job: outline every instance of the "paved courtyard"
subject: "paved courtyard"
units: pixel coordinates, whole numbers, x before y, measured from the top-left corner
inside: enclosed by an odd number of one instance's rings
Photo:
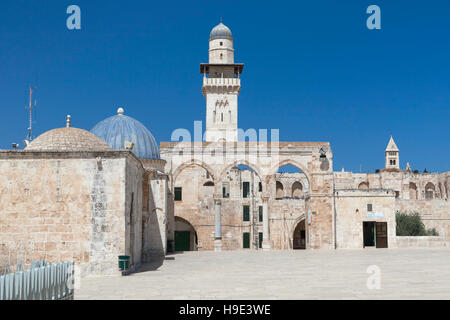
[[[82,279],[81,288],[76,291],[75,299],[450,299],[450,249],[370,249],[366,250],[304,251],[269,251],[187,252],[168,256],[164,261],[144,265],[140,272],[125,276],[91,277]],[[367,285],[368,278],[375,274],[366,272],[369,266],[380,271],[380,289],[369,289]],[[376,287],[376,281],[369,281],[372,286]]]

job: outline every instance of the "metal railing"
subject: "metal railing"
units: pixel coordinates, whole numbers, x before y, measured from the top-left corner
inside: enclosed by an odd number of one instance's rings
[[[22,271],[22,266],[20,261],[16,268],[16,272],[5,274],[0,277],[0,300],[49,300],[72,299],[74,292],[72,282],[74,278],[74,262],[61,262],[53,264],[49,264],[44,261],[38,261],[32,263],[29,270]],[[8,266],[4,269],[8,270]]]

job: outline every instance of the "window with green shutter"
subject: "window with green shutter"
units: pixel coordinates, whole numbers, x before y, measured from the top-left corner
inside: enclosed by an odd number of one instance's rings
[[[250,221],[250,207],[246,205],[244,205],[243,208],[243,221]]]
[[[263,206],[259,206],[258,210],[259,216],[259,222],[263,222]]]
[[[182,201],[182,188],[180,187],[175,187],[174,192],[175,193],[174,196],[174,200],[177,201]]]
[[[249,249],[250,247],[250,233],[248,232],[244,232],[243,235],[243,248],[245,249]]]
[[[243,198],[248,198],[250,194],[250,183],[248,182],[243,182],[243,189],[242,187],[243,193]]]
[[[260,231],[258,235],[259,237],[258,236],[259,244],[259,248],[262,248],[263,237],[263,233],[261,232]]]

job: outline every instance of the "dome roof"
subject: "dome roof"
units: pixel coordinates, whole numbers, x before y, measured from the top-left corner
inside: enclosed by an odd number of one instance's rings
[[[128,141],[134,143],[132,151],[138,158],[151,159],[160,159],[159,148],[152,134],[142,123],[135,119],[125,115],[123,109],[119,107],[118,114],[110,117],[98,123],[90,132],[94,134],[105,141],[112,149],[125,149],[124,143]]]
[[[217,39],[228,39],[233,40],[231,30],[225,25],[221,22],[218,25],[213,28],[210,34],[210,40]]]
[[[45,132],[29,143],[30,144],[24,149],[28,151],[108,151],[112,150],[107,143],[88,131],[82,129],[70,127],[66,127],[64,128],[58,128]]]

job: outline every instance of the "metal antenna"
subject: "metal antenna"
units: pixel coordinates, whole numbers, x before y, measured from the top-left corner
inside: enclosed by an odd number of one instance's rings
[[[29,92],[29,107],[28,105],[29,113],[29,123],[27,139],[28,141],[32,141],[32,97],[33,91],[31,86],[30,85]]]

